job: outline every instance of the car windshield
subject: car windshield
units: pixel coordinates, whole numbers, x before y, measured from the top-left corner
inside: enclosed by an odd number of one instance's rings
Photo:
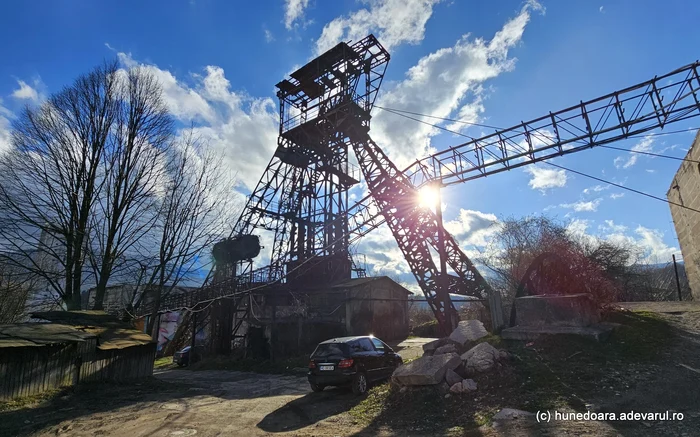
[[[349,355],[348,348],[347,344],[341,343],[324,343],[318,345],[316,349],[313,353],[311,357],[314,358],[326,358],[336,356],[345,356]]]

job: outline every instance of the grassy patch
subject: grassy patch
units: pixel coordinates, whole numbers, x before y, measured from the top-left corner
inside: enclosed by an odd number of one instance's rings
[[[309,360],[308,354],[301,356],[272,361],[268,360],[244,359],[238,359],[223,357],[216,357],[206,358],[190,366],[189,369],[194,371],[205,370],[223,370],[240,371],[271,374],[276,374],[305,373],[308,366]]]
[[[432,432],[436,434],[461,435],[467,429],[475,428],[490,422],[492,417],[498,410],[491,407],[492,402],[481,398],[491,396],[492,391],[488,383],[484,383],[483,394],[476,393],[462,396],[451,395],[447,398],[438,386],[410,387],[402,392],[399,388],[386,383],[372,388],[365,399],[350,410],[350,415],[359,422],[369,427],[389,427],[393,429],[405,429],[412,432]]]
[[[613,396],[643,382],[650,364],[658,361],[675,340],[671,329],[662,318],[650,313],[613,312],[605,315],[605,321],[617,323],[621,325],[605,343],[574,336],[544,336],[531,343],[503,341],[499,336],[491,335],[480,340],[501,349],[508,349],[512,359],[490,373],[473,376],[479,389],[471,394],[445,396],[445,392],[436,387],[408,388],[402,392],[396,387],[386,384],[372,388],[367,397],[349,412],[355,419],[371,428],[389,427],[393,429],[451,435],[491,423],[493,414],[506,407],[533,411],[549,409],[585,411],[587,402],[602,396]]]
[[[490,344],[492,346],[498,348],[503,348],[504,346],[504,340],[498,335],[492,334],[490,334],[477,340],[474,344],[474,345],[486,342]]]
[[[24,397],[8,401],[4,401],[0,402],[0,412],[12,411],[39,406],[44,403],[50,402],[59,397],[64,395],[72,389],[66,387],[62,388],[54,389],[38,394]]]
[[[165,357],[157,358],[154,363],[154,369],[163,369],[172,367],[176,366],[173,362],[173,357],[171,356],[167,356],[169,357]]]
[[[414,326],[411,331],[411,335],[416,337],[435,338],[441,337],[442,335],[440,328],[436,320],[432,320],[427,322]]]

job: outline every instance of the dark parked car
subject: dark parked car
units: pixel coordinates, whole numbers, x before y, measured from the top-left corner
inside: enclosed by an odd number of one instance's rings
[[[385,379],[391,376],[393,372],[404,361],[388,345],[376,337],[368,336],[334,338],[320,343],[310,357],[308,379],[313,391],[321,391],[327,386],[335,386],[350,385],[354,393],[361,394],[367,392],[369,382]]]
[[[173,355],[173,363],[177,364],[180,366],[184,366],[189,365],[191,353],[191,346],[186,346],[181,350],[177,352]]]

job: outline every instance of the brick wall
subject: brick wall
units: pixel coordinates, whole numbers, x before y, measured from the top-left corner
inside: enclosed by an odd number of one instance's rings
[[[672,215],[676,231],[680,244],[689,283],[694,299],[700,300],[700,213],[674,205],[670,205]],[[668,200],[700,211],[700,163],[684,161],[675,176],[667,193]],[[699,132],[685,158],[700,161],[700,134]]]

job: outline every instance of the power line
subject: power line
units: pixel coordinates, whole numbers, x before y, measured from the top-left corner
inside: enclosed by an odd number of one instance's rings
[[[383,107],[375,104],[375,107],[394,114],[458,135],[468,138],[472,140],[476,140],[476,138],[428,122],[404,114],[408,114],[430,118],[457,123],[499,130],[505,130],[506,128],[450,118],[434,116],[415,112]],[[612,146],[600,145],[599,147],[652,156],[681,161],[685,161],[695,163],[700,163],[700,161],[672,156],[621,148]],[[698,131],[700,128],[690,128],[681,130],[661,132],[629,136],[628,138],[642,138],[660,136],[682,133],[690,131]],[[543,133],[528,132],[534,136],[540,135],[550,140],[554,140],[554,138],[550,137]],[[516,130],[515,132],[522,133],[526,133]]]
[[[293,272],[317,257],[317,255],[313,255],[280,278],[274,281],[236,292],[199,301],[191,307],[185,306],[160,310],[157,313],[185,310],[194,313],[203,311],[209,308],[215,301],[249,294],[254,291],[279,283]],[[406,115],[408,114],[475,126],[499,130],[505,129],[485,124],[428,115],[414,112],[382,107],[375,104],[377,108],[441,130],[473,140],[477,138],[456,131]],[[618,184],[546,161],[544,163],[564,170],[627,190],[644,196],[696,212],[700,211],[668,200],[663,198]],[[698,161],[651,153],[618,148],[610,146],[600,146],[634,153],[640,153],[678,160],[694,162]],[[700,128],[692,128],[684,130],[672,131],[627,137],[630,138],[665,135],[695,130],[700,130]],[[546,134],[529,132],[534,136],[540,135],[551,140]],[[194,309],[204,303],[208,304],[201,309]],[[520,148],[521,152],[525,150]]]
[[[695,209],[642,191],[631,188],[609,181],[585,173],[552,163],[548,161],[543,161],[545,164],[586,177],[608,184],[615,186],[621,189],[625,190],[673,205],[696,212],[700,213],[700,210]],[[463,137],[471,138],[468,135],[426,122],[422,120],[418,120],[400,113],[389,109],[388,111],[398,115],[430,125]],[[526,150],[514,144],[514,146],[518,147],[521,151],[526,152]]]
[[[686,158],[675,157],[673,156],[660,154],[649,152],[635,150],[622,148],[611,146],[601,145],[597,147],[600,147],[615,150],[647,155],[657,157],[676,160],[681,161],[685,161],[695,163],[700,163],[700,161]]]

